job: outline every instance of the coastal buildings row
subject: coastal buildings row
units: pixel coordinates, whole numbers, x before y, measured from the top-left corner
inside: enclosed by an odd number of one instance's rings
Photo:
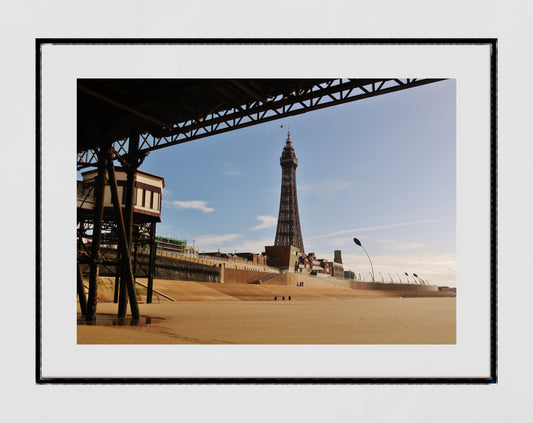
[[[276,267],[287,272],[294,272],[321,277],[327,277],[344,278],[344,271],[341,254],[341,250],[335,250],[333,262],[323,258],[318,258],[314,252],[307,254],[300,251],[297,247],[291,246],[265,246],[265,252],[268,266]]]

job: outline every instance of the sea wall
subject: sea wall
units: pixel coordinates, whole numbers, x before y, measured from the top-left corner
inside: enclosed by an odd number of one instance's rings
[[[432,291],[438,291],[438,287],[434,286],[414,284],[401,284],[389,283],[367,282],[361,282],[345,279],[325,278],[306,276],[294,273],[283,273],[276,277],[268,280],[263,283],[265,285],[273,285],[296,286],[302,283],[304,287],[323,288],[344,288],[374,290],[401,291],[421,291],[425,292]]]
[[[267,276],[272,274],[269,272],[262,272],[258,271],[244,270],[228,268],[224,268],[223,274],[223,283],[238,283],[245,284],[256,280],[262,277]]]
[[[273,275],[272,270],[264,271],[239,268],[224,263],[200,259],[193,260],[176,256],[157,255],[154,278],[172,280],[241,284],[254,283],[264,276]],[[327,277],[316,277],[308,276],[297,273],[283,273],[260,283],[264,285],[299,286],[303,283],[303,287],[324,288],[345,288],[371,290],[404,291],[417,291],[426,292],[440,290],[437,286],[414,284],[382,283],[374,282],[362,282],[346,279],[339,279]],[[148,277],[148,254],[139,252],[135,266],[135,277]],[[100,266],[100,276],[114,276],[115,266]],[[115,252],[107,250],[106,255],[108,259],[114,259]],[[84,264],[83,269],[84,273],[88,273],[88,266]]]
[[[213,282],[221,282],[221,270],[219,266],[212,266],[203,264],[184,261],[178,259],[158,256],[156,260],[155,274],[155,278],[162,279],[166,279],[186,281]],[[143,275],[137,272],[136,276],[143,276],[147,277],[147,274]]]
[[[187,260],[183,260],[177,256],[169,256],[157,255],[156,260],[154,277],[160,279],[206,282],[221,282],[223,279],[221,267],[215,264],[214,265],[194,262]],[[133,264],[135,271],[135,276],[142,278],[148,277],[148,271],[149,255],[143,252],[139,252],[136,260]],[[116,271],[116,266],[100,266],[100,276],[114,276]],[[106,259],[113,260],[116,256],[116,252],[112,250],[105,250]],[[88,273],[89,268],[86,264],[83,268],[84,273]]]
[[[349,281],[351,289],[360,289],[383,290],[408,291],[421,291],[425,292],[434,291],[438,291],[438,286],[415,284],[409,284],[389,283],[367,282]]]
[[[328,288],[350,288],[349,280],[340,280],[332,278],[324,278],[307,276],[295,273],[284,273],[261,283],[267,285],[297,286],[302,283],[305,287]]]

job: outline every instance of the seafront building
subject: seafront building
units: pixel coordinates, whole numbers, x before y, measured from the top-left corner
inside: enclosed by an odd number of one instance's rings
[[[134,222],[149,222],[153,220],[157,222],[161,222],[162,189],[164,188],[164,178],[138,169],[133,175],[134,186],[133,197],[133,204]],[[81,217],[87,216],[91,219],[94,212],[95,202],[95,182],[98,174],[98,170],[92,170],[82,173],[82,180],[77,180],[77,200],[78,216]],[[115,167],[115,172],[119,199],[123,209],[127,203],[125,185],[126,187],[128,177],[127,172],[120,167]],[[108,216],[114,217],[111,190],[109,179],[104,188],[104,217]]]
[[[175,254],[190,257],[199,257],[199,252],[198,248],[193,246],[187,245],[187,240],[179,239],[174,238],[166,236],[156,236],[155,240],[158,254],[159,253]]]

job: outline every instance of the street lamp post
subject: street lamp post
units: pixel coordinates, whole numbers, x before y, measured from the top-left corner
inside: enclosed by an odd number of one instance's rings
[[[369,260],[371,266],[372,272],[372,282],[375,282],[373,265],[372,264],[371,260],[366,250],[362,245],[360,241],[356,238],[354,237],[353,239],[354,243],[362,248],[365,252]]]

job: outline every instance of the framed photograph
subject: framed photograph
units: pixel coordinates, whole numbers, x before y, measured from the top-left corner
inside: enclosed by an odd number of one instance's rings
[[[331,39],[249,40],[37,39],[36,46],[38,190],[37,337],[36,379],[38,383],[359,383],[497,383],[496,332],[496,97],[497,41],[493,39]]]

